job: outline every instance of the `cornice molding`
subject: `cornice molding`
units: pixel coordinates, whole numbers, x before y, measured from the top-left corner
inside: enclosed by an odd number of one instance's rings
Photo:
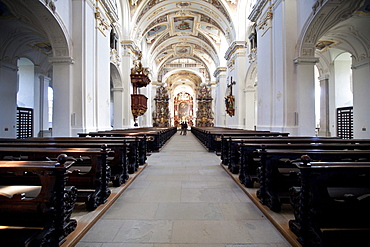
[[[359,69],[361,67],[366,66],[370,64],[370,58],[369,58],[365,60],[363,60],[354,64],[352,64],[351,68],[354,69]]]
[[[263,9],[270,0],[259,0],[254,6],[249,16],[248,17],[249,20],[253,22],[256,22],[258,18],[259,18],[261,14]]]
[[[140,52],[140,50],[138,46],[131,40],[123,40],[125,41],[121,41],[121,45],[124,49],[128,49],[132,52],[130,53],[128,54],[135,54],[133,55],[138,56]]]
[[[224,58],[227,60],[229,60],[231,57],[238,49],[245,48],[247,43],[246,41],[234,41],[228,49],[225,54]]]
[[[118,21],[119,20],[117,10],[115,5],[112,0],[96,0],[100,2],[104,8],[106,14],[111,23],[114,23]]]
[[[18,66],[2,61],[0,61],[0,68],[5,68],[11,70],[16,71],[18,70]]]
[[[95,17],[96,21],[96,27],[106,38],[106,34],[105,32],[110,29],[110,24],[105,20],[103,12],[101,12],[99,7],[96,7]]]
[[[319,62],[319,58],[317,57],[298,57],[293,60],[296,65],[306,65],[311,64],[313,65]]]
[[[219,67],[214,71],[213,75],[216,79],[219,75],[220,76],[221,73],[226,73],[227,69],[226,67]]]
[[[269,11],[267,11],[264,16],[257,25],[258,29],[263,31],[261,35],[262,37],[271,27],[272,29],[272,24],[273,12]]]
[[[52,57],[48,59],[49,62],[53,64],[74,64],[75,61],[73,57]]]

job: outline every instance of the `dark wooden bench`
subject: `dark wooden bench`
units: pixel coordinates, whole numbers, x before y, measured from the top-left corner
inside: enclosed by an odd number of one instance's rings
[[[84,133],[78,133],[78,137],[114,137],[137,136],[144,136],[151,137],[152,141],[147,143],[147,152],[159,152],[162,147],[177,131],[176,127],[167,128],[163,128],[151,127],[152,128],[147,128],[125,129],[119,129],[103,131],[92,132]]]
[[[129,176],[128,174],[137,171],[138,167],[145,164],[147,159],[147,155],[146,148],[147,142],[152,139],[149,138],[137,136],[135,137],[122,137],[118,138],[114,137],[95,138],[89,137],[84,138],[80,137],[65,137],[43,138],[12,139],[0,139],[0,146],[23,147],[27,146],[34,147],[47,147],[70,148],[98,148],[105,144],[109,146],[110,149],[114,151],[114,156],[107,160],[111,170],[111,179],[113,186],[117,187],[125,183]]]
[[[77,194],[76,187],[66,186],[66,181],[68,177],[67,169],[73,164],[68,160],[66,155],[59,155],[56,161],[0,161],[0,225],[5,227],[0,227],[1,246],[58,246],[63,243],[68,235],[75,230],[77,224],[76,220],[70,218],[75,205]]]
[[[238,151],[240,143],[246,143],[250,144],[253,143],[262,144],[267,143],[265,144],[272,143],[316,143],[322,141],[326,142],[329,140],[335,141],[336,140],[340,140],[339,138],[325,137],[305,137],[283,136],[271,136],[267,137],[257,136],[235,136],[237,137],[230,136],[226,136],[222,135],[221,138],[217,138],[221,146],[221,150],[219,154],[221,158],[223,164],[231,167],[237,169],[234,173],[238,173],[238,165],[239,153]]]
[[[289,203],[289,197],[288,192],[290,187],[296,186],[299,182],[297,169],[293,163],[303,155],[308,155],[316,161],[350,161],[354,162],[370,160],[370,153],[369,146],[365,147],[369,150],[346,150],[346,145],[335,145],[323,144],[319,146],[302,145],[301,147],[306,149],[263,149],[259,150],[261,166],[259,170],[258,178],[260,186],[257,192],[257,194],[262,204],[268,206],[273,211],[280,212],[282,203]]]
[[[30,161],[41,160],[53,160],[57,158],[58,154],[63,153],[67,155],[75,160],[74,164],[69,169],[69,178],[67,182],[67,185],[75,186],[78,190],[77,197],[77,202],[85,202],[87,210],[94,210],[100,205],[105,203],[111,192],[108,186],[110,171],[107,162],[107,157],[110,150],[104,145],[100,148],[49,148],[37,146],[31,147],[0,147],[0,159],[4,159],[5,157],[18,160],[26,160]]]
[[[294,220],[289,221],[289,226],[292,232],[296,234],[300,243],[304,246],[328,246],[332,247],[345,246],[365,246],[368,241],[370,230],[370,162],[311,162],[310,156],[302,156],[302,162],[295,163],[300,172],[299,173],[300,185],[290,189],[291,202],[295,218]]]
[[[235,174],[239,173],[240,182],[251,189],[257,179],[257,168],[260,167],[260,156],[256,150],[265,147],[279,149],[304,149],[309,145],[310,149],[320,146],[324,149],[333,149],[332,146],[337,144],[340,145],[348,145],[343,147],[346,148],[356,144],[358,148],[365,149],[370,146],[370,139],[354,139],[350,140],[330,138],[312,137],[276,137],[274,138],[262,138],[244,139],[240,142],[236,141],[237,147],[228,149],[228,151],[224,159],[223,164],[228,165],[228,168]],[[234,143],[232,139],[230,143]]]
[[[192,127],[191,130],[194,135],[199,139],[208,151],[212,152],[221,153],[221,140],[222,136],[233,137],[267,137],[288,136],[290,133],[285,133],[265,131],[261,131],[247,130],[227,128],[217,127]]]

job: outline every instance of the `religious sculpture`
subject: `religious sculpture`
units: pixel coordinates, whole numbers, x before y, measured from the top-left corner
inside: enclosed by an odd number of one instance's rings
[[[201,127],[210,127],[214,126],[213,120],[214,120],[212,109],[212,101],[213,99],[211,95],[210,90],[207,86],[203,86],[199,88],[199,89],[197,97],[198,105],[196,124],[196,126]]]
[[[153,118],[153,127],[169,127],[170,117],[168,104],[169,98],[168,93],[166,88],[162,86],[159,86],[156,91],[156,95],[154,99],[155,101],[155,109],[152,116]]]
[[[236,84],[236,82],[234,81],[232,81],[232,76],[231,78],[231,82],[228,86],[227,84],[229,94],[225,97],[226,113],[231,117],[235,115],[235,98],[232,94],[232,86]]]

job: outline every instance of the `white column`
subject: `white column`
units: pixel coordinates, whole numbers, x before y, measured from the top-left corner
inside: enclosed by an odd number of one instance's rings
[[[18,82],[18,78],[17,73],[18,69],[17,66],[0,61],[0,106],[1,104],[0,111],[0,116],[7,116],[5,117],[0,117],[0,137],[5,138],[16,138],[16,114]]]
[[[274,59],[273,55],[272,38],[271,26],[270,21],[266,21],[265,24],[260,26],[257,32],[258,36],[257,41],[257,72],[258,70],[257,79],[258,82],[257,87],[258,96],[257,101],[257,130],[270,130],[272,125],[272,99],[274,99],[273,90],[273,63]],[[271,18],[267,19],[270,20]]]
[[[114,124],[113,128],[116,129],[122,129],[124,126],[123,121],[124,117],[123,115],[124,111],[123,106],[124,108],[124,101],[123,92],[124,92],[123,88],[113,88],[114,108]]]
[[[370,86],[369,80],[370,74],[370,60],[368,59],[352,66],[353,72],[352,71],[353,83],[353,104],[354,126],[354,138],[370,138],[370,96],[369,98]]]
[[[299,57],[294,60],[296,65],[297,77],[297,112],[294,117],[295,117],[295,123],[298,127],[297,131],[297,135],[304,136],[315,136],[315,86],[314,69],[314,65],[318,62],[318,58],[314,57]]]
[[[76,136],[80,132],[97,131],[97,126],[96,121],[97,117],[96,104],[96,73],[94,72],[97,68],[96,54],[97,50],[96,37],[96,20],[94,15],[95,9],[89,1],[81,0],[74,0],[72,3],[73,23],[72,27],[73,45],[73,56],[76,62],[73,66],[72,79],[75,83],[71,84],[71,92],[73,96],[71,100],[72,132],[72,136]]]
[[[256,91],[255,87],[248,87],[243,90],[245,95],[245,123],[244,128],[248,130],[254,130],[256,126],[255,120],[256,116]]]
[[[124,90],[123,93],[124,106],[123,113],[123,122],[124,128],[133,128],[134,126],[134,122],[131,110],[131,95],[133,91],[131,84],[130,74],[131,70],[130,70],[132,62],[130,57],[130,53],[128,48],[124,47],[122,57],[122,64],[126,66],[121,66],[122,68],[122,77]]]
[[[245,126],[245,110],[246,106],[244,89],[247,65],[246,48],[239,48],[236,55],[235,60],[235,77],[232,79],[237,83],[233,87],[233,92],[235,96],[235,105],[236,103],[235,116],[231,118],[234,121],[229,121],[233,124],[230,127],[243,129]]]
[[[216,81],[215,98],[214,96],[215,101],[215,105],[214,120],[215,126],[221,127],[225,127],[226,125],[226,109],[224,97],[225,97],[226,85],[226,68],[224,67],[219,67],[214,73],[215,78],[216,76]]]
[[[48,60],[53,64],[53,87],[54,91],[53,96],[53,124],[52,135],[56,137],[66,137],[71,136],[71,120],[76,121],[72,117],[71,107],[72,103],[71,84],[72,84],[71,75],[72,65],[74,62],[73,58],[69,57],[53,57]]]
[[[44,136],[44,131],[46,135],[49,127],[48,124],[48,111],[49,113],[48,104],[48,91],[49,83],[51,79],[39,73],[35,73],[35,98],[34,111],[35,115],[34,124],[35,122],[34,129],[35,131],[34,136]]]
[[[321,136],[331,136],[329,125],[329,85],[328,81],[329,81],[327,74],[326,76],[319,78],[320,84],[320,127],[318,135]],[[335,114],[335,112],[332,113]]]
[[[95,70],[96,78],[95,82],[96,94],[96,122],[98,130],[106,130],[111,129],[110,122],[110,60],[109,31],[107,30],[103,33],[96,28],[96,33],[95,62]]]

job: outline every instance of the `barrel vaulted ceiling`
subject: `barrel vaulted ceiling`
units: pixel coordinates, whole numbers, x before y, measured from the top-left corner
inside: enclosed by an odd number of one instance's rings
[[[171,82],[169,86],[191,82],[198,86],[202,82],[210,82],[211,76],[216,68],[222,65],[225,53],[230,44],[235,38],[235,32],[232,17],[236,12],[238,4],[238,0],[196,0],[182,1],[160,0],[130,0],[130,11],[132,27],[131,38],[139,45],[146,48],[142,55],[146,57],[147,64],[150,66],[154,80],[162,81],[169,78]]]

